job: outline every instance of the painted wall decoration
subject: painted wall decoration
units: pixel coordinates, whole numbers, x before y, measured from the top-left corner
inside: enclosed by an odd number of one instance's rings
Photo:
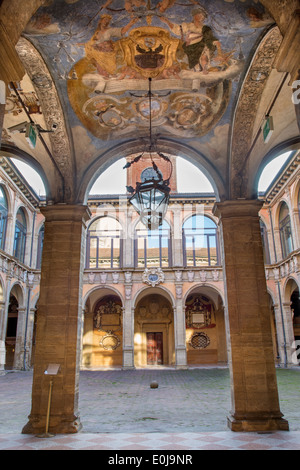
[[[218,0],[212,3],[207,0],[183,0],[179,2],[172,0],[108,0],[101,2],[94,0],[48,0],[27,26],[26,34],[35,42],[48,41],[50,59],[58,77],[65,81],[67,97],[76,116],[88,131],[96,138],[105,141],[146,134],[149,125],[148,78],[152,77],[152,123],[154,128],[159,129],[160,134],[188,138],[205,136],[219,124],[229,105],[232,95],[232,90],[242,73],[246,56],[263,28],[272,21],[259,3],[254,0],[234,1]],[[82,28],[77,25],[80,17]],[[61,11],[66,13],[63,21]]]

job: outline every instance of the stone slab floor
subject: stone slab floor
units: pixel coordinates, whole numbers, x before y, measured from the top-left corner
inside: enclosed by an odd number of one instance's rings
[[[229,368],[206,367],[186,370],[162,369],[155,368],[151,369],[92,371],[80,371],[79,402],[80,415],[84,433],[183,433],[220,432],[228,430],[226,418],[231,406]],[[21,372],[1,371],[0,376],[0,434],[13,433],[20,433],[30,412],[31,400],[32,371]],[[290,425],[290,431],[300,431],[300,368],[293,369],[277,369],[278,384],[281,410]],[[152,381],[157,381],[159,385],[156,389],[149,388]]]

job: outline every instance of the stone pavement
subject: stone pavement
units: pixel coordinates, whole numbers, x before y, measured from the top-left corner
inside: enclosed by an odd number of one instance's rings
[[[21,434],[22,427],[26,424],[31,404],[31,396],[32,372],[0,372],[0,450],[10,449],[39,450],[45,449],[80,450],[96,449],[109,450],[154,450],[267,449],[300,449],[300,409],[299,405],[300,370],[277,370],[278,383],[281,409],[290,426],[290,432],[254,433],[233,433],[227,427],[226,419],[231,406],[230,399],[230,381],[228,367],[205,367],[185,370],[176,370],[169,368],[138,369],[134,370],[80,371],[79,400],[80,416],[83,428],[80,433],[73,435],[59,435],[46,439]],[[156,389],[149,388],[152,381],[157,381],[159,385]]]

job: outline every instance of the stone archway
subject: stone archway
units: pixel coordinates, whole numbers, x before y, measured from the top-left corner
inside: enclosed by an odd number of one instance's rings
[[[186,344],[187,352],[187,365],[212,364],[227,364],[227,347],[223,301],[220,294],[215,290],[208,286],[198,286],[186,295],[185,304]]]
[[[123,358],[123,312],[122,301],[119,295],[109,289],[97,289],[90,294],[86,302],[84,313],[84,322],[82,339],[81,366],[82,369],[91,369],[121,367]]]
[[[175,359],[174,319],[172,304],[162,295],[156,293],[146,295],[138,302],[135,310],[134,333],[134,361],[136,367],[143,367],[157,365],[175,365]]]

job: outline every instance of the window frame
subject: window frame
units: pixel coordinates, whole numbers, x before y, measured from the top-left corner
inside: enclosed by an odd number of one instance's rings
[[[122,269],[123,265],[123,231],[120,222],[116,218],[109,216],[100,216],[93,220],[89,226],[87,231],[86,244],[86,264],[85,262],[86,269]],[[101,257],[99,255],[100,252],[99,241],[100,238],[110,238],[110,266],[101,266],[100,261]],[[90,228],[97,220],[107,218],[114,220],[120,225],[120,229],[94,230],[90,230]],[[91,240],[96,239],[96,250],[95,267],[91,266]],[[114,240],[119,240],[119,244],[118,251],[119,249],[118,263],[114,263]],[[119,232],[119,235],[106,235],[110,232]],[[95,235],[91,235],[91,233],[95,233]],[[97,236],[96,233],[100,233]]]
[[[145,268],[150,267],[167,268],[173,266],[172,257],[172,232],[170,224],[164,220],[163,225],[156,230],[150,230],[145,227],[140,229],[138,226],[139,224],[135,227],[134,236],[134,264],[135,268]],[[149,247],[147,247],[147,241],[150,237],[154,241],[156,236],[158,239],[158,246],[156,247],[159,251],[158,259],[158,263],[150,265],[148,258]],[[138,240],[142,240],[140,239],[144,239],[144,253],[143,258],[138,256]],[[167,240],[167,245],[168,261],[165,265],[163,261],[164,257],[162,252],[163,248],[163,240]],[[144,259],[144,263],[140,264],[140,260]],[[137,232],[144,231],[144,233],[140,234]],[[166,232],[167,236],[164,236]]]
[[[217,226],[213,219],[206,215],[200,214],[193,214],[186,219],[183,223],[182,228],[182,236],[183,258],[183,263],[184,267],[207,267],[220,266],[221,264],[220,256],[219,237],[218,227]],[[205,242],[204,246],[199,248],[206,248],[207,252],[207,264],[197,263],[196,257],[196,253],[197,247],[195,242],[197,237],[204,238]],[[198,218],[196,217],[201,217],[205,218],[213,223],[215,227],[205,227],[197,228],[197,225],[194,229],[192,222],[192,227],[185,227],[186,223],[193,218]],[[192,264],[188,264],[187,247],[187,239],[191,239],[192,243]],[[216,250],[216,263],[212,265],[212,259],[213,257],[211,251],[212,244],[210,242],[210,238],[214,238],[215,242]],[[205,231],[208,232],[214,231],[214,233],[205,233]],[[204,233],[199,232],[203,230]],[[189,230],[192,233],[188,233]]]

